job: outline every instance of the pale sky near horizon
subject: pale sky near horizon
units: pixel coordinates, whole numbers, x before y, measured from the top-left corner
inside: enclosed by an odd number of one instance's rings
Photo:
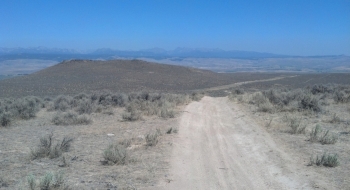
[[[83,50],[106,48],[125,50],[137,50],[157,47],[171,50],[178,47],[199,48],[218,48],[226,50],[239,50],[265,52],[288,55],[350,55],[350,0],[274,0],[220,1],[168,0],[77,0],[70,1],[45,0],[0,0],[0,47],[31,47],[42,46],[52,48],[65,48]]]

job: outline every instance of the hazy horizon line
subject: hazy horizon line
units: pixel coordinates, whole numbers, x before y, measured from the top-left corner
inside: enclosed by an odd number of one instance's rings
[[[239,50],[235,49],[233,50],[229,50],[222,48],[215,47],[211,48],[203,47],[190,47],[180,46],[175,48],[169,49],[171,48],[153,47],[148,48],[132,49],[122,49],[110,47],[99,47],[92,49],[69,48],[65,47],[64,48],[60,47],[37,46],[26,46],[28,47],[21,46],[17,46],[15,47],[0,47],[0,49],[25,49],[44,48],[50,50],[64,50],[75,51],[75,53],[86,54],[92,53],[98,50],[107,49],[105,50],[120,51],[134,51],[132,52],[142,51],[157,50],[155,49],[163,50],[167,52],[174,51],[178,49],[198,50],[203,51],[210,51],[215,50],[229,52],[247,52],[262,53],[278,55],[283,56],[294,56],[298,57],[329,56],[350,56],[350,55],[344,54],[324,54],[306,55],[284,54],[277,53],[264,51],[248,50]]]

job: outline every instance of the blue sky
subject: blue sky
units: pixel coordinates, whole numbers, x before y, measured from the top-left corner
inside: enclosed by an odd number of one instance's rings
[[[124,50],[137,50],[158,47],[170,50],[178,47],[201,48],[220,48],[226,50],[242,50],[275,53],[289,55],[334,55],[343,54],[350,55],[350,0],[297,0],[215,1],[172,0],[102,0],[98,1],[86,0],[21,0],[0,0],[0,47],[34,47],[39,46],[88,50],[100,48],[108,48]]]

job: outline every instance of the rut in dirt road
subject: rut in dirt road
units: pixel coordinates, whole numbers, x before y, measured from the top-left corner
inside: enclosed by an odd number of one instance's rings
[[[164,189],[263,189],[311,189],[308,182],[303,180],[300,171],[296,171],[298,167],[293,163],[283,151],[278,148],[267,132],[248,117],[247,117],[237,108],[231,108],[228,98],[217,98],[205,97],[199,102],[195,102],[188,105],[180,121],[179,133],[177,138],[174,143],[174,148],[171,160],[170,177],[170,183],[165,184]]]

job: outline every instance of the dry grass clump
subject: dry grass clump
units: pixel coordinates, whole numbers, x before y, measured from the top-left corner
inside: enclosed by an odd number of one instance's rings
[[[318,166],[335,167],[339,165],[338,157],[337,154],[329,154],[325,153],[322,156],[318,156],[317,154],[316,158],[311,157],[310,159],[309,166],[315,165]]]
[[[56,158],[61,156],[63,152],[68,152],[70,148],[72,140],[74,139],[68,137],[64,137],[61,142],[57,143],[54,145],[53,135],[52,133],[44,137],[40,138],[40,142],[38,146],[34,149],[31,150],[30,155],[32,160],[45,157],[49,157],[51,159]]]
[[[86,125],[91,123],[92,122],[91,118],[87,115],[86,114],[80,115],[73,111],[69,111],[67,112],[59,112],[53,117],[52,122],[56,125]]]
[[[65,184],[64,175],[62,171],[58,171],[60,172],[53,172],[55,173],[50,172],[46,172],[45,175],[38,179],[32,174],[28,175],[27,178],[27,188],[31,190],[69,190],[70,188]]]

